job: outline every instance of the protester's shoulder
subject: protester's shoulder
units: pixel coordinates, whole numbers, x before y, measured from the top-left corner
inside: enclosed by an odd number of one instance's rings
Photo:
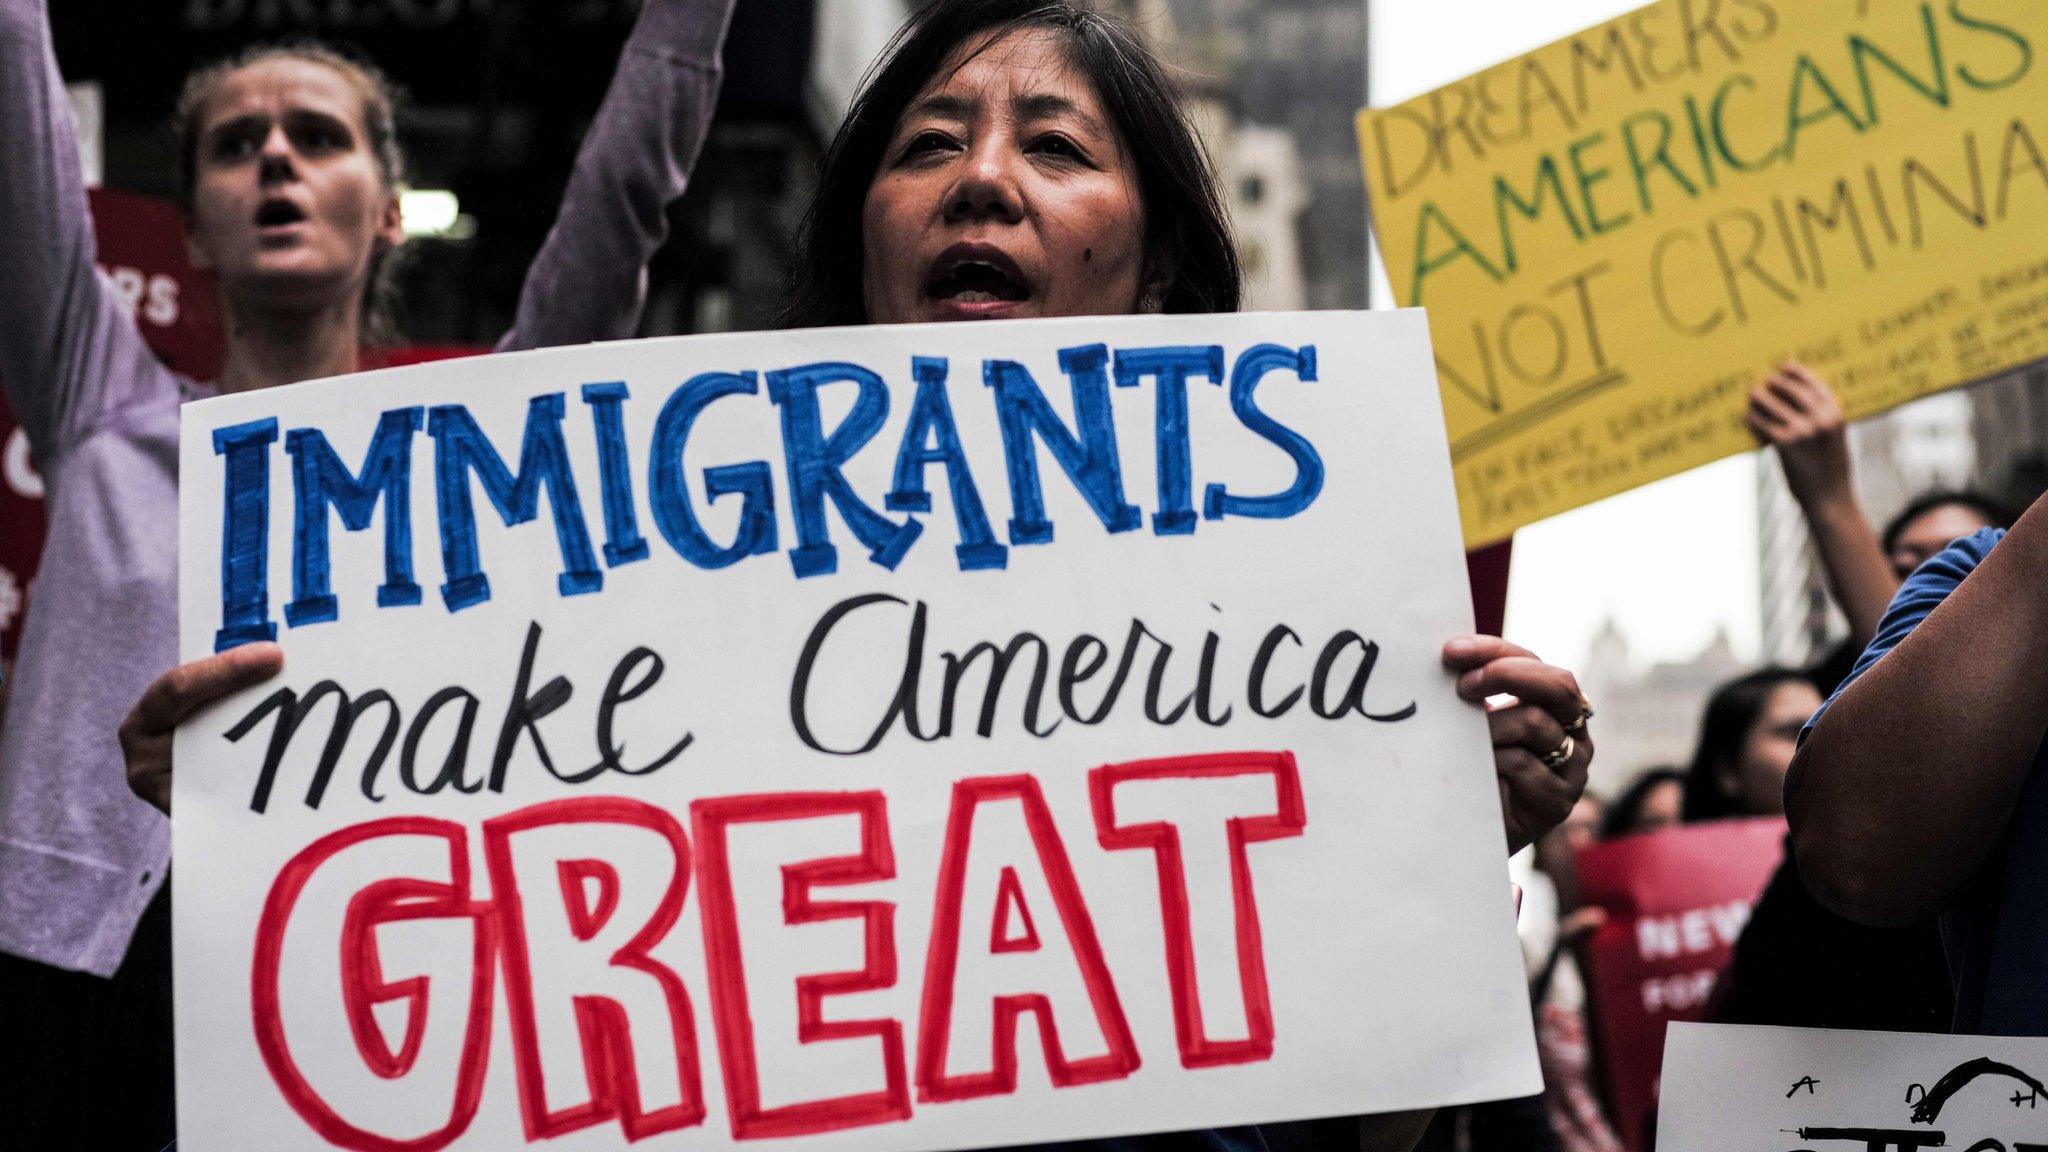
[[[1969,575],[2004,537],[2007,531],[2002,528],[1985,528],[1970,536],[1962,537],[1923,564],[1908,577],[1901,589],[1901,598],[1911,588],[1951,588]]]
[[[1925,562],[1905,579],[1881,622],[1873,649],[1887,649],[1896,643],[1973,572],[2005,534],[2004,528],[1986,528],[1973,535],[1961,538]]]
[[[87,460],[129,457],[138,451],[153,458],[168,450],[174,455],[180,432],[181,409],[184,403],[213,396],[215,390],[165,366],[144,346],[138,354],[106,365],[110,402],[69,442],[59,445],[45,469],[73,472]]]
[[[1956,540],[1945,550],[1926,561],[1904,581],[1880,623],[1876,635],[1842,683],[1808,722],[1807,732],[1844,691],[1908,635],[1968,577],[2005,535],[2004,529],[1988,528]]]

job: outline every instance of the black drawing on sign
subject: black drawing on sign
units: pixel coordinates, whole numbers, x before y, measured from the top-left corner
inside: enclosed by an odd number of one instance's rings
[[[1852,1141],[1864,1144],[1866,1152],[1915,1152],[1927,1148],[1938,1148],[1946,1146],[1946,1133],[1941,1131],[1899,1130],[1864,1128],[1815,1127],[1797,1129],[1796,1133],[1802,1141]]]
[[[1910,1120],[1915,1123],[1931,1124],[1936,1120],[1947,1101],[1968,1084],[1984,1076],[2004,1076],[2019,1082],[2030,1090],[2028,1097],[2021,1097],[2016,1090],[2014,1098],[2016,1108],[2023,1100],[2031,1100],[2048,1093],[2048,1086],[2017,1068],[1988,1058],[1977,1058],[1957,1066],[1942,1076],[1912,1109]]]
[[[1786,1098],[1790,1098],[1803,1088],[1811,1095],[1816,1095],[1816,1087],[1819,1082],[1809,1075],[1803,1077],[1792,1085],[1786,1094]]]
[[[1905,1098],[1905,1103],[1914,1104],[1925,1097],[1926,1091],[1923,1085],[1916,1083],[1908,1086]]]
[[[2030,1088],[2023,1096],[2017,1089],[2010,1099],[2016,1109],[2023,1105],[2031,1110],[2035,1108],[2040,1097],[2040,1093]]]

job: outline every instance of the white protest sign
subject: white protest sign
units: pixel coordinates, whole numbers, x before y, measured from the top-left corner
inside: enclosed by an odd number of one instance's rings
[[[710,1147],[742,1140],[888,1150],[955,1148],[1389,1110],[1530,1093],[1538,1088],[1488,737],[1438,657],[1471,614],[1426,326],[1420,312],[1093,319],[735,335],[590,346],[400,369],[187,406],[182,453],[182,636],[187,659],[274,634],[288,652],[283,674],[180,727],[175,778],[175,936],[181,1149],[613,1147],[672,1130]]]
[[[2048,1146],[2048,1039],[1964,1036],[1673,1023],[1668,1029],[1657,1134],[1658,1152],[1911,1152],[1932,1147],[1981,1152],[2040,1152]]]

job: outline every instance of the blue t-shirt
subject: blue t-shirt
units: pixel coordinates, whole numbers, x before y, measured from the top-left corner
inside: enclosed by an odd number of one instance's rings
[[[1954,1033],[2048,1037],[2048,744],[2038,753],[2002,840],[1955,905],[1942,912],[1941,928],[1955,995]],[[1809,723],[1808,730],[1842,692],[1903,639],[1973,571],[2005,533],[2000,529],[1988,529],[1960,540],[1924,564],[1906,580],[1888,610],[1873,641],[1842,685]]]

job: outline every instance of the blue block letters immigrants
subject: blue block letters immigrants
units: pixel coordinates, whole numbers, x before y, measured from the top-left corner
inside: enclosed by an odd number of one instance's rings
[[[923,536],[933,467],[943,470],[955,522],[954,560],[961,571],[1004,569],[1012,548],[1053,543],[1040,466],[1042,447],[1109,534],[1136,531],[1145,518],[1125,497],[1111,392],[1153,384],[1157,506],[1149,517],[1153,534],[1172,537],[1197,531],[1195,480],[1202,458],[1189,426],[1189,389],[1207,385],[1224,388],[1238,424],[1289,457],[1295,479],[1279,492],[1243,495],[1214,480],[1202,489],[1199,520],[1292,518],[1311,506],[1323,487],[1324,463],[1313,443],[1257,405],[1257,390],[1278,372],[1304,384],[1317,381],[1316,348],[1256,344],[1229,363],[1220,345],[1118,348],[1093,343],[1059,350],[1075,420],[1070,427],[1024,364],[992,358],[979,365],[984,390],[948,391],[953,366],[941,357],[912,357],[909,416],[896,446],[889,491],[863,496],[843,471],[881,432],[888,416],[892,388],[875,369],[847,362],[820,362],[761,372],[711,372],[688,379],[662,399],[642,475],[655,529],[679,559],[712,571],[780,550],[775,468],[766,460],[712,466],[702,474],[707,499],[739,498],[738,526],[731,541],[712,540],[692,506],[684,459],[692,428],[709,406],[764,396],[777,412],[792,543],[787,558],[796,579],[830,575],[840,564],[830,521],[834,513],[876,566],[893,570]],[[564,433],[566,392],[531,396],[514,468],[461,403],[381,411],[360,466],[352,470],[319,428],[293,428],[282,436],[292,479],[292,596],[282,613],[292,629],[337,620],[343,606],[331,579],[331,508],[346,532],[365,532],[382,505],[384,578],[374,597],[379,609],[418,606],[411,505],[414,452],[430,450],[447,612],[489,602],[492,589],[478,541],[473,479],[507,527],[537,520],[544,492],[561,559],[556,588],[563,597],[601,592],[604,571],[651,557],[636,511],[634,465],[625,434],[626,384],[615,381],[582,384],[579,397],[590,410],[603,537],[601,568]],[[278,635],[268,596],[271,461],[280,430],[274,418],[215,429],[212,442],[223,471],[219,651]],[[1003,465],[971,459],[956,422],[955,404],[986,396],[1000,430]],[[997,474],[1008,484],[1007,543],[996,538],[982,486]],[[829,393],[847,413],[828,430],[820,397]]]

